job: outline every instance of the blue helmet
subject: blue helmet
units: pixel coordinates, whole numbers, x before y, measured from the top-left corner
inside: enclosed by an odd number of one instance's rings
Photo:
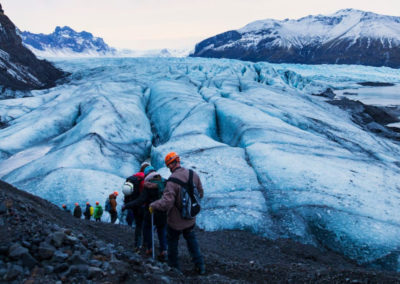
[[[144,169],[144,173],[146,177],[150,172],[155,171],[154,167],[152,166],[148,166]]]

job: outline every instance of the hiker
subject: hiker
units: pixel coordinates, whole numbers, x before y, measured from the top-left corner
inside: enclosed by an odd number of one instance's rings
[[[75,203],[75,207],[74,209],[73,216],[80,219],[82,215],[82,211],[81,208],[78,203]]]
[[[105,209],[109,212],[111,219],[111,223],[115,223],[115,222],[117,219],[117,203],[116,199],[118,195],[118,193],[119,192],[115,191],[113,193],[109,195],[109,197],[106,201]]]
[[[188,249],[196,268],[197,272],[202,275],[205,274],[205,266],[202,254],[201,254],[194,230],[196,221],[195,217],[188,219],[184,219],[182,216],[183,212],[181,209],[183,208],[181,194],[183,192],[182,186],[177,183],[176,180],[180,181],[183,184],[188,184],[189,179],[192,179],[192,189],[196,186],[199,197],[203,198],[203,188],[199,176],[194,171],[183,168],[180,163],[180,158],[175,152],[171,152],[166,155],[165,160],[166,165],[172,173],[167,182],[161,199],[151,203],[149,209],[150,213],[155,212],[155,210],[167,211],[167,229],[168,251],[168,265],[179,270],[178,253],[178,244],[181,233],[186,240]],[[171,180],[175,178],[175,182]]]
[[[86,208],[84,214],[86,220],[90,220],[90,219],[93,214],[93,208],[88,201],[86,204]]]
[[[131,226],[134,219],[135,223],[134,248],[136,252],[140,251],[142,245],[143,223],[144,215],[145,209],[144,211],[144,206],[135,206],[130,208],[126,208],[127,212],[127,221],[129,226]],[[139,172],[127,178],[125,183],[123,187],[124,199],[124,205],[121,210],[124,211],[124,206],[130,202],[134,201],[139,197],[143,190],[144,182],[144,178],[145,176],[143,172]],[[132,215],[133,220],[130,219]]]
[[[69,210],[65,204],[62,204],[62,207],[64,211],[71,214],[71,210]]]
[[[147,166],[144,171],[145,177],[143,191],[137,199],[128,203],[122,208],[123,210],[132,208],[145,206],[143,230],[144,240],[146,247],[146,255],[148,256],[152,255],[153,228],[152,227],[151,215],[148,209],[150,203],[161,198],[165,185],[165,181],[155,170],[152,166]],[[160,246],[158,258],[161,261],[165,261],[167,257],[166,223],[166,212],[156,211],[154,215],[154,223],[156,228]]]
[[[141,167],[139,171],[140,172],[144,173],[145,168],[151,165],[147,162],[143,162],[141,165]]]
[[[94,214],[93,215],[96,222],[100,222],[101,220],[101,219],[103,212],[102,206],[100,205],[98,201],[96,201],[96,206],[94,210]]]

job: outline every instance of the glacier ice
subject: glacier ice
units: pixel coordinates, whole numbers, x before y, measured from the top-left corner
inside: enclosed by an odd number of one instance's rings
[[[270,238],[286,237],[338,251],[362,263],[375,263],[392,256],[398,257],[400,225],[400,170],[399,166],[400,148],[398,143],[365,131],[352,121],[350,114],[326,102],[325,98],[310,96],[331,88],[342,95],[347,90],[355,90],[363,95],[370,90],[357,84],[363,81],[400,83],[400,71],[388,68],[322,65],[316,66],[258,63],[196,58],[96,58],[86,59],[57,60],[55,64],[72,74],[69,82],[51,89],[31,92],[31,97],[0,100],[0,122],[5,124],[0,130],[0,178],[20,188],[44,197],[58,205],[99,201],[103,203],[109,193],[120,188],[125,177],[137,171],[141,162],[150,158],[152,163],[165,178],[170,174],[163,161],[166,152],[177,151],[182,158],[183,166],[194,169],[201,177],[205,190],[203,209],[198,218],[198,225],[207,230],[232,229],[248,230]],[[391,105],[396,103],[396,97],[389,91]],[[390,269],[400,269],[400,263],[396,266]]]

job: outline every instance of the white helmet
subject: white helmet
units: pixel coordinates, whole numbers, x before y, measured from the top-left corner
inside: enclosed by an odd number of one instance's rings
[[[133,188],[134,188],[133,184],[129,182],[125,182],[123,186],[122,191],[124,195],[131,195],[133,192]]]

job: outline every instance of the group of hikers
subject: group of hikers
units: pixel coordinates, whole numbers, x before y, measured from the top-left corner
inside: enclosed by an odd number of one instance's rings
[[[93,217],[96,221],[100,221],[103,214],[103,209],[101,205],[100,205],[98,201],[96,201],[96,206],[97,207],[93,208],[88,201],[86,204],[85,212],[83,213],[85,220],[89,220]],[[82,216],[82,210],[79,204],[80,203],[75,203],[75,207],[72,214],[75,217],[80,219]],[[63,204],[62,207],[65,212],[71,213],[70,208],[69,210],[65,204]]]
[[[135,222],[134,241],[134,250],[139,253],[143,248],[147,256],[155,256],[154,241],[154,227],[157,233],[159,244],[158,260],[163,261],[168,261],[169,266],[180,270],[178,258],[178,246],[180,235],[183,235],[196,270],[200,274],[205,274],[205,266],[194,229],[196,221],[195,215],[200,211],[200,200],[203,196],[203,188],[199,176],[194,171],[181,167],[180,158],[175,152],[169,152],[165,158],[165,164],[172,174],[166,181],[149,163],[144,162],[138,172],[127,178],[122,190],[124,196],[122,212],[126,213],[126,222],[131,227]],[[105,204],[105,209],[110,214],[112,224],[117,220],[117,200],[118,192],[114,191],[108,198]],[[99,222],[104,211],[97,201],[95,210],[87,201],[84,215],[89,221],[92,215]],[[82,212],[80,206],[76,203],[73,215],[81,219]],[[64,210],[68,210],[64,204]]]

